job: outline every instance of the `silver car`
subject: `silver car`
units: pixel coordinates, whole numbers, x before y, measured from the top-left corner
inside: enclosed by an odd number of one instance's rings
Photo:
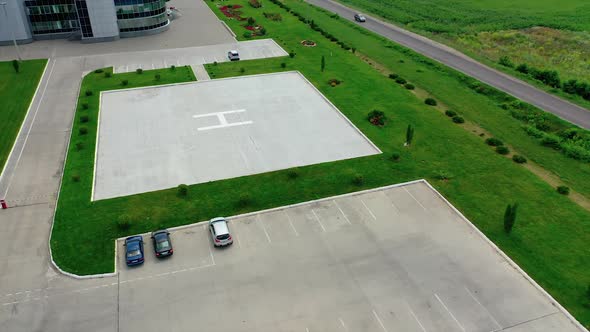
[[[228,59],[231,61],[235,61],[240,60],[239,54],[238,51],[234,50],[230,50],[228,53]]]
[[[219,217],[217,218],[211,219],[209,223],[209,227],[213,241],[215,247],[231,245],[233,243],[233,239],[230,233],[226,218]]]

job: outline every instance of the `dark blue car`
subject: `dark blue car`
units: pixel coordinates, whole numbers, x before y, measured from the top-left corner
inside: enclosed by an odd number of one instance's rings
[[[143,264],[144,260],[143,238],[140,236],[127,237],[124,244],[126,249],[125,251],[126,257],[126,262],[128,266]]]

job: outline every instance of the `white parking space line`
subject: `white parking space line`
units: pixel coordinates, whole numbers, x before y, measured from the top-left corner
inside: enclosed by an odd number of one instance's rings
[[[320,218],[319,217],[314,210],[315,209],[311,209],[311,210],[315,217],[317,221],[321,227],[324,233],[326,231],[324,226],[321,222]]]
[[[439,302],[449,314],[463,332],[467,331],[464,328],[457,319],[448,308],[436,293],[434,295]]]
[[[388,330],[386,328],[378,315],[374,309],[373,312],[373,313],[378,322],[383,330],[383,331],[388,332]]]
[[[339,318],[339,322],[340,322],[345,331],[349,331],[346,325],[342,319],[343,318]]]
[[[426,330],[424,326],[423,326],[421,322],[418,318],[417,316],[412,309],[409,304],[406,303],[406,305],[410,313],[418,324],[420,328],[421,328],[423,332],[426,332]]]
[[[368,207],[365,203],[364,200],[360,199],[360,200],[362,204],[369,213],[374,220],[376,220],[377,219],[375,215],[373,213]]]
[[[403,188],[417,203],[421,206],[424,211],[428,211],[427,210],[415,197],[415,196],[410,193],[405,187],[405,185]]]
[[[288,221],[296,236],[299,236],[299,234],[296,229],[292,222],[290,217],[287,211],[288,210],[283,210],[284,213],[287,217]]]
[[[310,332],[308,328],[306,328],[306,332]]]
[[[340,207],[336,200],[333,200],[334,203],[338,209],[345,219],[349,225],[352,225],[350,221],[346,215]]]
[[[260,214],[257,214],[257,220],[261,225],[264,232],[269,243],[272,243],[271,239],[268,232],[267,231],[266,227],[265,227],[263,222],[262,221],[260,217]]]
[[[216,265],[212,250],[211,251],[211,246],[208,246],[209,251],[212,262],[213,267],[215,265]]]
[[[382,191],[382,194],[386,197],[388,201],[390,201],[392,206],[396,211],[399,215],[400,212],[400,209],[396,206],[395,202],[387,195],[385,191]]]
[[[499,323],[492,315],[489,311],[475,296],[466,286],[464,287],[467,292],[476,303],[483,308],[490,318],[496,325],[499,329],[500,330],[503,328]]]

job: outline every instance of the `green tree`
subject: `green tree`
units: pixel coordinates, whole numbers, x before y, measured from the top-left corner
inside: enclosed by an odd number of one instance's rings
[[[510,234],[515,223],[517,212],[518,204],[516,203],[512,205],[508,204],[505,211],[504,218],[504,229],[507,234]]]
[[[409,124],[407,128],[406,135],[406,146],[410,146],[412,142],[414,134],[414,128]]]
[[[323,55],[321,58],[321,72],[324,72],[325,66],[325,58]]]
[[[18,60],[13,60],[12,63],[14,69],[16,73],[19,73],[20,68],[20,64]]]

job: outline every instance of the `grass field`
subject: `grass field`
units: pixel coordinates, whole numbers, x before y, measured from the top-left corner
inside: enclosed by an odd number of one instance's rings
[[[11,62],[0,62],[0,166],[0,171],[3,169],[25,116],[47,62],[46,60],[29,60],[20,62],[20,72],[16,73]]]
[[[296,56],[255,61],[244,61],[206,66],[214,78],[298,69],[385,153],[381,155],[302,167],[294,170],[299,176],[293,180],[286,170],[190,186],[188,198],[178,197],[175,189],[94,202],[90,202],[97,105],[95,97],[80,96],[80,104],[88,99],[89,109],[78,114],[92,113],[82,150],[76,152],[77,134],[81,123],[75,121],[51,243],[55,260],[64,270],[80,274],[112,272],[114,238],[208,219],[220,215],[231,215],[421,178],[426,178],[468,217],[480,229],[585,324],[590,323],[590,315],[585,294],[589,282],[587,273],[590,260],[586,251],[590,214],[523,167],[496,153],[483,143],[483,137],[468,132],[404,88],[381,74],[354,54],[329,41],[285,11],[267,1],[262,9],[253,9],[243,0],[231,3],[244,5],[244,15],[253,17],[267,29],[267,34]],[[428,92],[466,117],[507,142],[572,183],[572,188],[590,193],[588,165],[567,159],[557,152],[543,147],[523,132],[518,121],[512,118],[491,99],[468,88],[458,74],[379,38],[343,20],[331,19],[323,12],[297,1],[289,1],[291,8],[312,18],[337,37]],[[511,236],[503,233],[502,216],[507,203],[520,202],[517,224]],[[82,92],[90,87],[95,90],[116,86],[119,79],[106,83],[100,75],[90,74],[83,83]],[[367,113],[374,109],[382,110],[388,118],[385,127],[375,127],[367,121]],[[414,143],[410,148],[404,147],[405,129],[409,123],[416,127]],[[262,17],[262,10],[282,14],[283,20],[275,23]],[[241,39],[244,29],[236,20],[225,20]],[[122,229],[117,222],[124,213],[132,222],[129,229]],[[315,40],[317,47],[303,47],[300,42],[304,39]],[[327,82],[332,78],[343,82],[334,88]],[[322,55],[326,59],[325,71],[320,71]],[[207,2],[219,16],[224,18],[212,2]],[[401,159],[396,162],[390,158],[398,152]],[[80,176],[80,182],[72,181],[75,174]]]

